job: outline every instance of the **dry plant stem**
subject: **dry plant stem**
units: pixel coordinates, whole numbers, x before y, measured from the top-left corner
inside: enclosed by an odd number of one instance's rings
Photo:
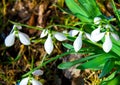
[[[6,1],[4,0],[2,0],[3,5],[4,9],[3,7],[3,11],[4,17],[7,13],[6,12]]]

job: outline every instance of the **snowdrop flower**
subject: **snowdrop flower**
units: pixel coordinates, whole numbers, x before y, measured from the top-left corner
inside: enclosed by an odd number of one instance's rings
[[[71,30],[69,31],[69,35],[73,37],[76,36],[77,34],[79,35],[77,37],[73,43],[73,47],[74,47],[75,52],[78,52],[81,48],[82,47],[82,31],[78,31],[78,30]],[[79,33],[79,34],[78,33]]]
[[[43,75],[43,71],[41,70],[34,70],[36,71],[32,72],[33,75],[38,76]]]
[[[103,44],[103,46],[102,46],[103,50],[107,53],[108,53],[111,49],[112,48],[112,42],[110,38],[110,33],[111,35],[115,40],[119,40],[119,36],[116,34],[111,32],[103,32],[103,33],[99,33],[94,35],[94,36],[91,34],[92,38],[93,39],[97,41],[101,40],[105,36],[105,40]],[[96,29],[97,31],[98,29]],[[96,36],[94,37],[94,36]],[[97,33],[97,32],[96,33]],[[94,34],[94,33],[93,34]],[[95,39],[94,38],[95,38]]]
[[[20,85],[28,85],[28,81],[33,85],[42,85],[42,83],[38,81],[33,78],[31,80],[28,76],[27,78],[23,78],[19,84]]]
[[[99,17],[95,17],[94,20],[94,24],[100,24],[101,18]]]
[[[105,33],[105,32],[100,33],[102,32],[100,32],[101,28],[101,26],[98,27],[98,28],[92,31],[91,36],[92,40],[96,42],[99,41],[104,37]]]
[[[40,36],[40,38],[42,38],[46,36],[48,37],[47,38],[44,44],[45,51],[50,55],[52,52],[54,48],[51,34],[47,32],[49,31],[47,30],[43,30]],[[53,35],[58,41],[63,41],[67,39],[66,37],[63,33],[57,32]],[[48,35],[49,36],[47,36],[47,35]]]
[[[5,44],[8,48],[9,47],[13,45],[15,41],[15,37],[19,37],[21,43],[25,45],[30,45],[30,43],[29,36],[26,34],[22,32],[18,31],[16,31],[18,32],[14,31],[14,28],[9,35],[5,38]],[[20,26],[19,29],[21,29]],[[13,28],[15,27],[14,25]],[[17,25],[17,27],[18,27],[18,26]]]
[[[103,50],[107,53],[111,50],[112,46],[112,42],[109,35],[110,35],[108,31],[105,36],[105,40],[102,47],[103,47]]]
[[[54,48],[52,40],[51,35],[49,34],[46,40],[44,45],[45,51],[49,54],[51,54]]]
[[[75,52],[76,51],[77,52],[81,49],[82,45],[82,33],[81,31],[75,40],[73,44]]]
[[[83,32],[81,31],[75,30],[71,30],[70,32],[69,30],[69,35],[73,37],[77,35],[78,33],[78,35],[74,42],[73,41],[73,45],[75,52],[77,52],[81,49],[82,45],[82,38]],[[92,41],[93,41],[90,34],[85,32],[84,31],[85,36]]]
[[[66,36],[62,33],[57,32],[57,33],[54,34],[54,37],[59,41],[63,41],[67,39]]]

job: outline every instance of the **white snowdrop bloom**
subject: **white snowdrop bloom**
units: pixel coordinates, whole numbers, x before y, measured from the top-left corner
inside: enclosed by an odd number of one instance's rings
[[[105,36],[105,40],[103,44],[103,50],[107,53],[111,50],[112,46],[112,42],[109,35],[109,32],[107,32]]]
[[[5,46],[8,47],[12,46],[14,44],[15,40],[15,34],[14,33],[10,33],[5,39]]]
[[[29,36],[26,34],[19,31],[18,30],[18,35],[21,43],[25,45],[30,45],[30,43]]]
[[[34,70],[36,71],[32,72],[33,75],[38,76],[43,75],[43,71],[41,70]]]
[[[75,52],[76,51],[77,52],[81,49],[82,45],[82,33],[81,31],[75,40],[73,44]]]
[[[94,24],[100,24],[101,18],[99,17],[95,17],[94,20]]]
[[[69,35],[73,37],[77,35],[79,32],[78,30],[70,30],[69,33]]]
[[[48,31],[49,30],[44,29],[41,34],[40,37],[41,38],[45,37],[46,35],[47,37]]]
[[[19,84],[20,85],[28,85],[29,77],[25,78],[23,78]],[[32,84],[33,85],[41,85],[43,84],[33,78],[30,80],[31,85]]]
[[[66,36],[62,33],[57,32],[57,33],[54,34],[54,37],[59,41],[63,41],[67,39]]]
[[[25,78],[23,78],[19,84],[20,85],[27,85],[28,83],[29,77]]]
[[[116,40],[119,40],[120,39],[118,35],[114,33],[111,33],[112,37]]]
[[[100,33],[101,26],[98,27],[98,28],[92,31],[91,36],[92,40],[94,40],[96,42],[100,40],[104,37],[105,33],[106,32]]]
[[[49,54],[51,54],[53,50],[54,46],[53,45],[52,39],[50,34],[49,34],[46,40],[44,45],[45,51]]]

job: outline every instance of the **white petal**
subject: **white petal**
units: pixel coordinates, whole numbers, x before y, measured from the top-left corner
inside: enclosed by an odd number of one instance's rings
[[[100,24],[101,18],[99,17],[95,17],[94,20],[94,24]]]
[[[31,82],[32,84],[33,85],[41,85],[43,84],[33,78]]]
[[[82,34],[81,32],[75,40],[73,44],[75,52],[76,51],[77,52],[81,49],[82,45]]]
[[[92,36],[88,33],[85,33],[86,37],[93,42],[96,42],[90,37]]]
[[[100,40],[104,37],[105,32],[101,33],[100,32],[101,26],[98,27],[98,28],[92,31],[91,36],[92,40],[94,40],[96,42]]]
[[[91,37],[97,36],[100,32],[101,26],[99,26],[99,27],[91,32]]]
[[[63,41],[67,39],[66,36],[62,33],[57,32],[57,33],[54,34],[54,37],[59,41]]]
[[[18,84],[21,85],[27,85],[28,83],[29,78],[28,77],[23,79],[22,79],[20,83]]]
[[[48,37],[45,42],[44,46],[45,50],[48,54],[52,54],[50,53],[52,52],[54,47],[53,44],[52,40],[50,35],[48,35]]]
[[[112,46],[112,43],[109,35],[110,34],[105,35],[105,42],[103,44],[103,50],[107,53],[111,50]]]
[[[36,71],[32,72],[32,74],[37,76],[42,75],[43,75],[43,71],[41,70],[34,70]]]
[[[70,32],[69,30],[69,35],[73,37],[78,34],[79,31],[77,30],[71,30]]]
[[[15,40],[15,34],[13,33],[9,34],[5,39],[5,45],[8,47],[12,46],[14,44]]]
[[[103,33],[99,33],[99,34],[91,38],[96,42],[99,41],[104,37],[105,33],[104,31]]]
[[[116,40],[119,40],[119,36],[117,34],[113,33],[111,33],[112,37]]]
[[[30,40],[28,35],[19,31],[18,34],[19,38],[21,43],[25,45],[30,45]]]
[[[41,38],[45,37],[46,35],[47,37],[48,31],[49,30],[44,29],[41,34],[40,37]]]

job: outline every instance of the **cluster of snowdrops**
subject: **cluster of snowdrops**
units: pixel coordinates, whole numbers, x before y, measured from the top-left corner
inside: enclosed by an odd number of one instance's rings
[[[70,37],[75,37],[75,39],[73,43],[73,45],[75,52],[78,52],[82,47],[82,39],[83,37],[89,40],[94,43],[96,43],[101,40],[103,42],[102,49],[105,50],[103,51],[107,53],[111,50],[112,46],[112,43],[111,38],[112,36],[115,40],[119,40],[119,36],[115,33],[114,34],[114,29],[113,29],[111,24],[107,23],[108,24],[101,22],[103,21],[102,18],[98,17],[95,17],[93,21],[94,23],[97,27],[98,28],[94,29],[91,33],[88,33],[82,30],[83,29],[75,30],[73,29],[68,32],[67,31],[61,32],[53,32],[52,30],[46,29],[42,30],[40,37],[40,39],[45,38],[46,38],[46,41],[44,43],[44,48],[46,52],[46,53],[50,55],[52,52],[54,48],[53,39],[54,38],[61,42],[64,41],[68,40],[66,36],[67,35],[72,36]],[[26,45],[30,45],[31,43],[31,41],[28,35],[20,31],[22,28],[22,26],[16,25],[14,25],[10,33],[6,38],[5,41],[5,45],[6,47],[10,47],[10,46],[14,45],[16,37],[19,39],[22,44]],[[36,80],[32,77],[26,77],[21,80],[20,85],[27,85],[28,83],[32,83],[32,85],[42,85],[42,83]],[[35,70],[33,73],[33,75],[41,75],[44,73],[40,70]]]

